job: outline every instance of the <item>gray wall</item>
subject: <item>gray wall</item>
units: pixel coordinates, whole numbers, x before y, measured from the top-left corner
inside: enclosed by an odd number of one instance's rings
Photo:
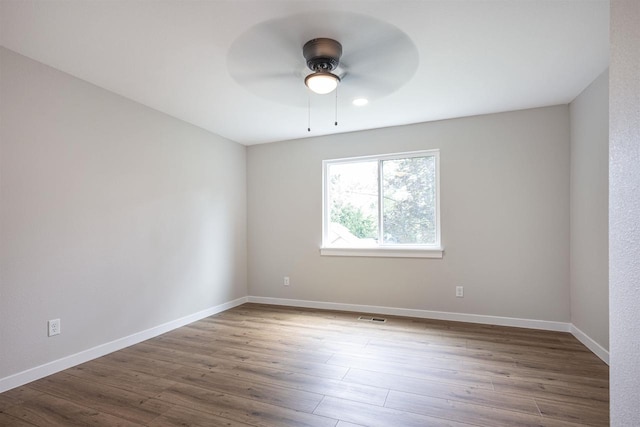
[[[611,0],[611,13],[610,114],[610,206],[609,210],[610,322],[611,346],[610,356],[611,422],[613,426],[640,426],[640,409],[637,402],[640,391],[640,86],[640,4],[637,0]]]
[[[1,126],[0,171],[0,378],[161,324],[246,295],[246,148],[21,56],[0,47],[1,70],[0,99]],[[60,317],[63,334],[48,339],[46,321]]]
[[[608,273],[608,128],[609,123],[608,106],[608,72],[604,72],[570,104],[571,140],[571,199],[570,203],[571,211],[570,271],[571,283],[571,320],[574,325],[605,349],[609,348]]]
[[[428,123],[248,147],[248,260],[249,294],[258,296],[443,311],[568,322],[570,318],[569,277],[569,106],[557,106],[530,110]],[[441,149],[441,192],[442,240],[445,251],[444,259],[399,259],[320,256],[321,230],[321,160],[326,159],[424,149]],[[465,298],[455,298],[455,285],[465,285]],[[283,276],[291,276],[291,287],[282,286]]]

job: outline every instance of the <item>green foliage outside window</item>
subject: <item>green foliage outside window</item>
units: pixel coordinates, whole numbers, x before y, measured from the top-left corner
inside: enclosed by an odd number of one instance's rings
[[[377,227],[375,219],[370,216],[366,216],[362,210],[349,203],[345,204],[338,202],[334,202],[333,208],[331,210],[331,221],[342,225],[348,229],[353,235],[361,239],[377,237]]]

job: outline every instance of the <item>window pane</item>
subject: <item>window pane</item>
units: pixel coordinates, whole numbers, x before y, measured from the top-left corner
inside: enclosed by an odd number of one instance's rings
[[[383,161],[383,240],[385,244],[436,244],[436,205],[435,160],[432,156],[401,159]]]
[[[334,246],[371,246],[377,244],[378,232],[378,161],[365,161],[356,163],[344,163],[329,165],[328,170],[328,209],[329,213],[328,244]]]

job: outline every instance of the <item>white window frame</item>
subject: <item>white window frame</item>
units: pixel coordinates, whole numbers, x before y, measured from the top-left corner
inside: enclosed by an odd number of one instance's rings
[[[443,258],[443,249],[441,242],[440,193],[440,154],[438,149],[417,151],[336,159],[323,160],[322,165],[323,170],[322,201],[323,210],[322,215],[322,244],[319,253],[324,256],[388,257],[415,258]],[[330,165],[345,163],[355,163],[374,160],[378,162],[378,219],[379,233],[382,233],[382,193],[381,189],[382,161],[427,156],[434,157],[435,163],[436,213],[436,242],[432,244],[418,244],[414,245],[398,244],[380,244],[370,247],[336,247],[327,245],[329,232],[330,207],[328,205],[328,169]]]

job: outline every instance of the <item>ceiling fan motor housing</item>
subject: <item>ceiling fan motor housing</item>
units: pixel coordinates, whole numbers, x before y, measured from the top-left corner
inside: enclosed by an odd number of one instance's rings
[[[342,55],[342,45],[338,42],[332,39],[326,38],[318,38],[308,41],[303,47],[303,54],[307,62],[307,66],[313,71],[332,71],[338,67],[341,55]]]

